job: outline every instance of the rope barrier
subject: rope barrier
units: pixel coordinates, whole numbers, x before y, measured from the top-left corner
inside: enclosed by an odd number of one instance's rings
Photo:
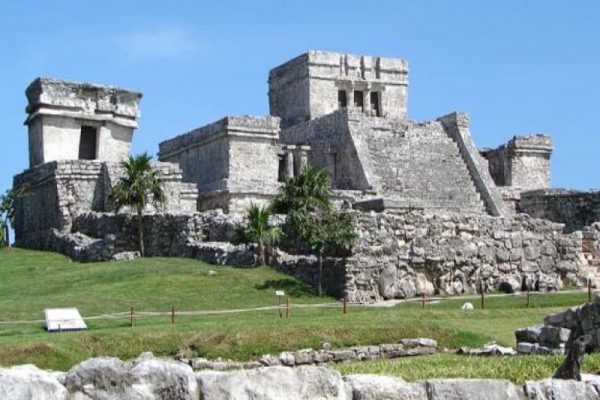
[[[184,310],[176,312],[177,316],[193,316],[239,314],[243,313],[267,311],[274,311],[285,309],[287,305],[275,305],[271,306],[267,306],[248,308],[213,310]],[[130,311],[108,314],[94,315],[81,318],[88,320],[100,321],[105,320],[130,319]],[[313,309],[336,308],[342,307],[342,302],[334,302],[336,303],[295,304],[290,308],[299,309]],[[452,300],[463,300],[478,299],[480,295],[464,295],[462,296],[442,297],[442,296],[426,298],[428,303]],[[172,315],[172,311],[135,311],[135,319]],[[578,293],[583,294],[587,293],[587,288],[554,292],[530,292],[530,296],[549,295],[574,294]],[[37,324],[46,323],[45,319],[38,319],[35,320],[0,321],[0,325],[20,325]],[[388,307],[381,303],[370,304],[366,303],[351,302],[347,302],[347,306],[368,308],[379,307]],[[526,291],[522,293],[504,294],[497,293],[495,294],[486,294],[486,298],[519,297],[527,296]],[[398,304],[416,302],[422,302],[420,298],[395,300],[393,304]]]

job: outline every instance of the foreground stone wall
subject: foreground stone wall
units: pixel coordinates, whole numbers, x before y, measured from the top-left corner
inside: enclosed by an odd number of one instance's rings
[[[357,213],[357,226],[359,237],[352,256],[346,260],[346,289],[348,297],[351,301],[367,302],[385,299],[412,297],[416,295],[475,293],[479,291],[481,282],[486,291],[501,289],[510,292],[523,290],[528,284],[532,290],[559,290],[565,282],[582,284],[582,279],[578,275],[581,252],[582,233],[562,234],[563,225],[522,215],[512,218],[496,218],[485,216],[470,216],[458,214],[380,213]]]
[[[338,371],[321,367],[310,366],[290,367],[279,366],[227,372],[207,370],[194,372],[190,366],[172,360],[155,358],[149,352],[128,363],[115,358],[92,358],[77,365],[67,372],[44,371],[32,365],[17,366],[0,370],[0,398],[15,400],[61,400],[74,399],[153,400],[223,400],[227,399],[244,400],[313,400],[372,400],[395,399],[426,400],[546,400],[600,400],[600,386],[596,377],[590,376],[583,382],[560,380],[526,381],[525,385],[516,385],[506,380],[476,379],[434,379],[410,383],[398,378],[374,375],[351,375],[343,377]]]
[[[557,222],[564,223],[568,231],[580,230],[596,221],[600,221],[600,190],[589,191],[585,192],[581,191],[561,189],[547,189],[543,190],[530,191],[521,193],[518,210],[536,218],[542,218]]]

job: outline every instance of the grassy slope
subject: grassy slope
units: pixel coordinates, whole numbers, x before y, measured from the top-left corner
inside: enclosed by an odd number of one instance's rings
[[[318,348],[325,340],[335,347],[390,342],[409,337],[432,337],[445,347],[478,346],[493,340],[505,345],[514,345],[513,329],[540,323],[545,315],[585,301],[585,294],[534,297],[533,308],[524,309],[524,298],[516,297],[488,300],[486,309],[467,313],[460,311],[461,300],[451,300],[422,309],[419,305],[406,303],[393,308],[353,308],[344,316],[340,308],[319,310],[292,309],[291,319],[280,319],[275,311],[214,316],[179,317],[173,326],[168,316],[139,319],[134,328],[129,328],[127,319],[104,321],[88,320],[89,331],[80,332],[46,333],[40,325],[0,325],[0,364],[9,365],[32,362],[44,368],[65,369],[90,356],[109,355],[131,359],[146,350],[159,354],[250,359],[266,353],[309,347]],[[127,311],[131,306],[144,311],[169,311],[172,305],[179,310],[207,310],[242,308],[275,304],[274,289],[283,289],[291,296],[293,304],[334,301],[329,298],[318,298],[311,289],[291,278],[267,268],[241,269],[213,266],[195,260],[154,258],[124,262],[78,264],[56,254],[13,249],[0,251],[0,321],[42,318],[45,307],[77,306],[84,316]],[[476,373],[481,370],[480,361],[461,361],[443,355],[431,358],[344,365],[345,371],[381,372],[411,376],[411,363],[430,363],[431,369],[419,368],[422,377],[442,371],[460,370],[451,366],[458,362]],[[209,270],[217,271],[217,276],[209,276]]]

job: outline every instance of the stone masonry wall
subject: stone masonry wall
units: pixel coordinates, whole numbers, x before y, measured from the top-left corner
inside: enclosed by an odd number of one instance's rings
[[[519,211],[526,213],[535,218],[542,218],[565,224],[567,231],[571,231],[580,230],[594,222],[600,221],[600,191],[598,190],[585,192],[572,190],[556,189],[546,189],[521,193],[520,200],[518,206]]]
[[[320,366],[303,365],[296,367],[277,366],[227,371],[204,370],[194,371],[190,366],[175,360],[155,357],[150,353],[144,353],[134,360],[126,361],[110,357],[91,358],[76,365],[67,372],[50,371],[42,370],[33,365],[23,365],[0,369],[0,397],[13,400],[45,399],[50,400],[85,399],[107,399],[120,400],[143,399],[180,400],[220,400],[224,399],[247,400],[274,400],[278,399],[297,400],[370,400],[381,399],[440,400],[545,400],[600,400],[600,384],[596,376],[586,376],[584,382],[569,380],[548,379],[539,381],[527,381],[521,386],[506,380],[480,379],[431,379],[414,382],[408,382],[396,377],[371,375],[354,375],[342,376],[338,371]]]
[[[38,165],[14,177],[13,187],[18,194],[15,204],[15,221],[16,243],[22,246],[37,248],[41,246],[37,241],[46,239],[54,228],[60,232],[70,232],[75,217],[90,212],[114,211],[114,206],[109,200],[109,192],[121,174],[120,164],[93,160],[65,160]],[[181,172],[175,164],[159,163],[155,166],[160,170],[164,185],[166,198],[163,208],[180,212],[195,212],[197,193],[195,186],[181,183]]]
[[[474,293],[479,291],[481,281],[485,290],[519,291],[528,285],[534,290],[558,290],[564,282],[581,283],[581,279],[578,275],[581,250],[581,233],[562,234],[563,225],[520,215],[513,219],[461,215],[457,214],[377,213],[358,214],[357,223],[359,238],[352,255],[346,262],[346,291],[350,301],[366,302],[396,298],[406,298],[425,293],[429,295],[434,293],[447,294]]]

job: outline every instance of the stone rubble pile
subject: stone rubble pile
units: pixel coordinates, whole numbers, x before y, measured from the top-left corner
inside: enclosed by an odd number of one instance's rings
[[[257,361],[242,362],[215,360],[210,360],[203,358],[196,358],[189,360],[184,360],[195,370],[202,370],[207,369],[221,371],[244,369],[250,369],[268,366],[286,366],[319,365],[331,363],[385,359],[422,355],[429,355],[437,353],[437,344],[435,340],[423,338],[417,339],[402,339],[398,343],[367,346],[357,346],[341,349],[331,349],[329,344],[325,343],[320,350],[306,349],[293,352],[282,352],[278,355],[264,355]]]
[[[477,349],[473,349],[465,347],[461,347],[456,353],[460,355],[477,356],[512,356],[518,354],[514,349],[507,347],[500,346],[495,344],[489,344]]]
[[[93,358],[80,363],[67,372],[43,371],[32,365],[26,365],[0,369],[0,398],[14,400],[228,400],[277,400],[281,399],[294,400],[372,400],[399,399],[422,400],[575,400],[600,400],[600,384],[597,376],[586,376],[583,382],[547,379],[540,381],[528,381],[523,385],[516,385],[506,380],[472,379],[433,379],[410,383],[398,378],[373,375],[351,375],[343,377],[338,371],[316,366],[303,366],[295,367],[275,366],[225,372],[209,370],[194,372],[190,366],[173,360],[156,358],[146,352],[136,360],[125,362],[115,358]]]
[[[564,353],[565,345],[569,342],[583,335],[591,335],[594,340],[593,347],[598,348],[599,343],[597,342],[600,335],[600,296],[597,296],[593,302],[574,307],[560,313],[546,316],[543,325],[515,330],[515,334],[517,342],[517,352],[527,354],[560,354]]]

